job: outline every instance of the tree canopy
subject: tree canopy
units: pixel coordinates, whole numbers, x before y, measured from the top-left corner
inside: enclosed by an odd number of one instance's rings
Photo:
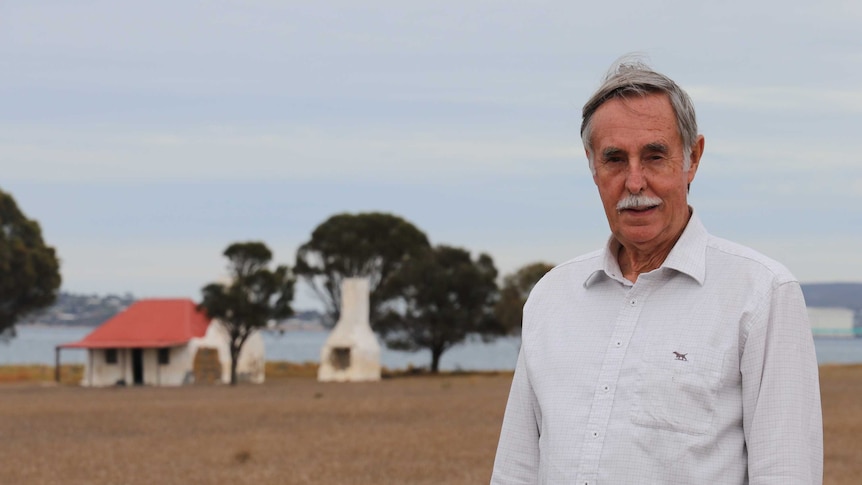
[[[61,282],[58,259],[53,248],[44,243],[38,222],[27,218],[19,209],[13,197],[0,189],[0,333],[14,336],[14,325],[21,318],[31,312],[47,306],[55,301]]]
[[[346,213],[334,215],[319,225],[313,232],[310,240],[302,245],[297,252],[294,270],[313,290],[325,308],[327,326],[335,325],[340,315],[342,279],[350,277],[365,277],[369,279],[371,320],[373,326],[377,319],[381,297],[379,288],[401,265],[429,250],[430,246],[427,236],[410,222],[391,214],[373,212],[353,214]]]
[[[552,264],[541,262],[535,262],[522,267],[514,273],[505,276],[500,291],[500,297],[495,307],[495,316],[507,333],[520,334],[522,322],[522,311],[530,292],[542,276],[553,268]]]
[[[210,317],[219,319],[228,333],[231,362],[231,384],[235,385],[237,381],[236,369],[240,352],[247,339],[255,330],[266,326],[269,321],[286,318],[293,314],[291,303],[294,292],[295,278],[286,265],[277,266],[273,271],[268,268],[273,254],[263,242],[232,243],[222,254],[229,260],[228,267],[230,283],[210,283],[202,289],[203,298],[198,307]]]
[[[406,261],[386,282],[381,291],[386,310],[377,324],[377,330],[389,348],[412,351],[427,349],[431,352],[431,372],[438,372],[440,359],[444,352],[473,335],[478,335],[487,340],[503,332],[493,314],[497,293],[497,271],[491,257],[482,253],[474,261],[467,250],[440,245],[416,258]]]

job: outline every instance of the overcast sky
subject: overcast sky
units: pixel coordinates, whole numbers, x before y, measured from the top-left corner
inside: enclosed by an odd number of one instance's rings
[[[537,260],[559,263],[604,244],[609,232],[579,139],[580,109],[614,59],[628,52],[644,52],[653,66],[678,81],[693,97],[707,147],[689,199],[711,233],[754,247],[788,266],[803,282],[859,281],[862,269],[862,47],[862,4],[856,1],[594,2],[552,1],[160,1],[5,1],[0,2],[0,189],[12,193],[24,212],[41,223],[45,240],[59,251],[65,291],[200,298],[200,288],[224,273],[223,248],[235,241],[262,240],[274,250],[277,262],[293,264],[295,252],[318,224],[337,212],[384,211],[402,216],[426,232],[432,241],[492,254],[502,274]],[[315,306],[307,293],[299,292],[296,307]]]

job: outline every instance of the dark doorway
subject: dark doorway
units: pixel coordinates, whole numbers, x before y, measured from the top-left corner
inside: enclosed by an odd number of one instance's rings
[[[143,368],[143,349],[139,348],[132,348],[132,359],[133,381],[135,385],[144,385]]]

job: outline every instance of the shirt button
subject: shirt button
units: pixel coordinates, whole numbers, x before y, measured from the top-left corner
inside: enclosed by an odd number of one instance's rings
[[[630,299],[630,304],[631,306],[635,306],[637,304],[637,300],[636,299],[632,299],[631,301]]]
[[[597,431],[593,431],[591,435],[592,435],[593,438],[598,438],[599,434]]]
[[[615,343],[616,347],[621,347],[622,343],[621,341],[616,341]]]
[[[604,392],[608,392],[610,388],[609,385],[603,385],[602,388]]]

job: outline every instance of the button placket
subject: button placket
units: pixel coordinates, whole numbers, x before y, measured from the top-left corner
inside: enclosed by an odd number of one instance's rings
[[[613,404],[616,389],[612,387],[618,380],[625,358],[627,344],[637,325],[641,308],[642,292],[630,291],[623,301],[603,360],[598,382],[594,392],[592,409],[587,424],[588,428],[587,439],[582,450],[580,471],[587,476],[594,475],[598,471],[602,449],[606,437],[602,431],[607,429]],[[595,483],[591,478],[576,483]]]

